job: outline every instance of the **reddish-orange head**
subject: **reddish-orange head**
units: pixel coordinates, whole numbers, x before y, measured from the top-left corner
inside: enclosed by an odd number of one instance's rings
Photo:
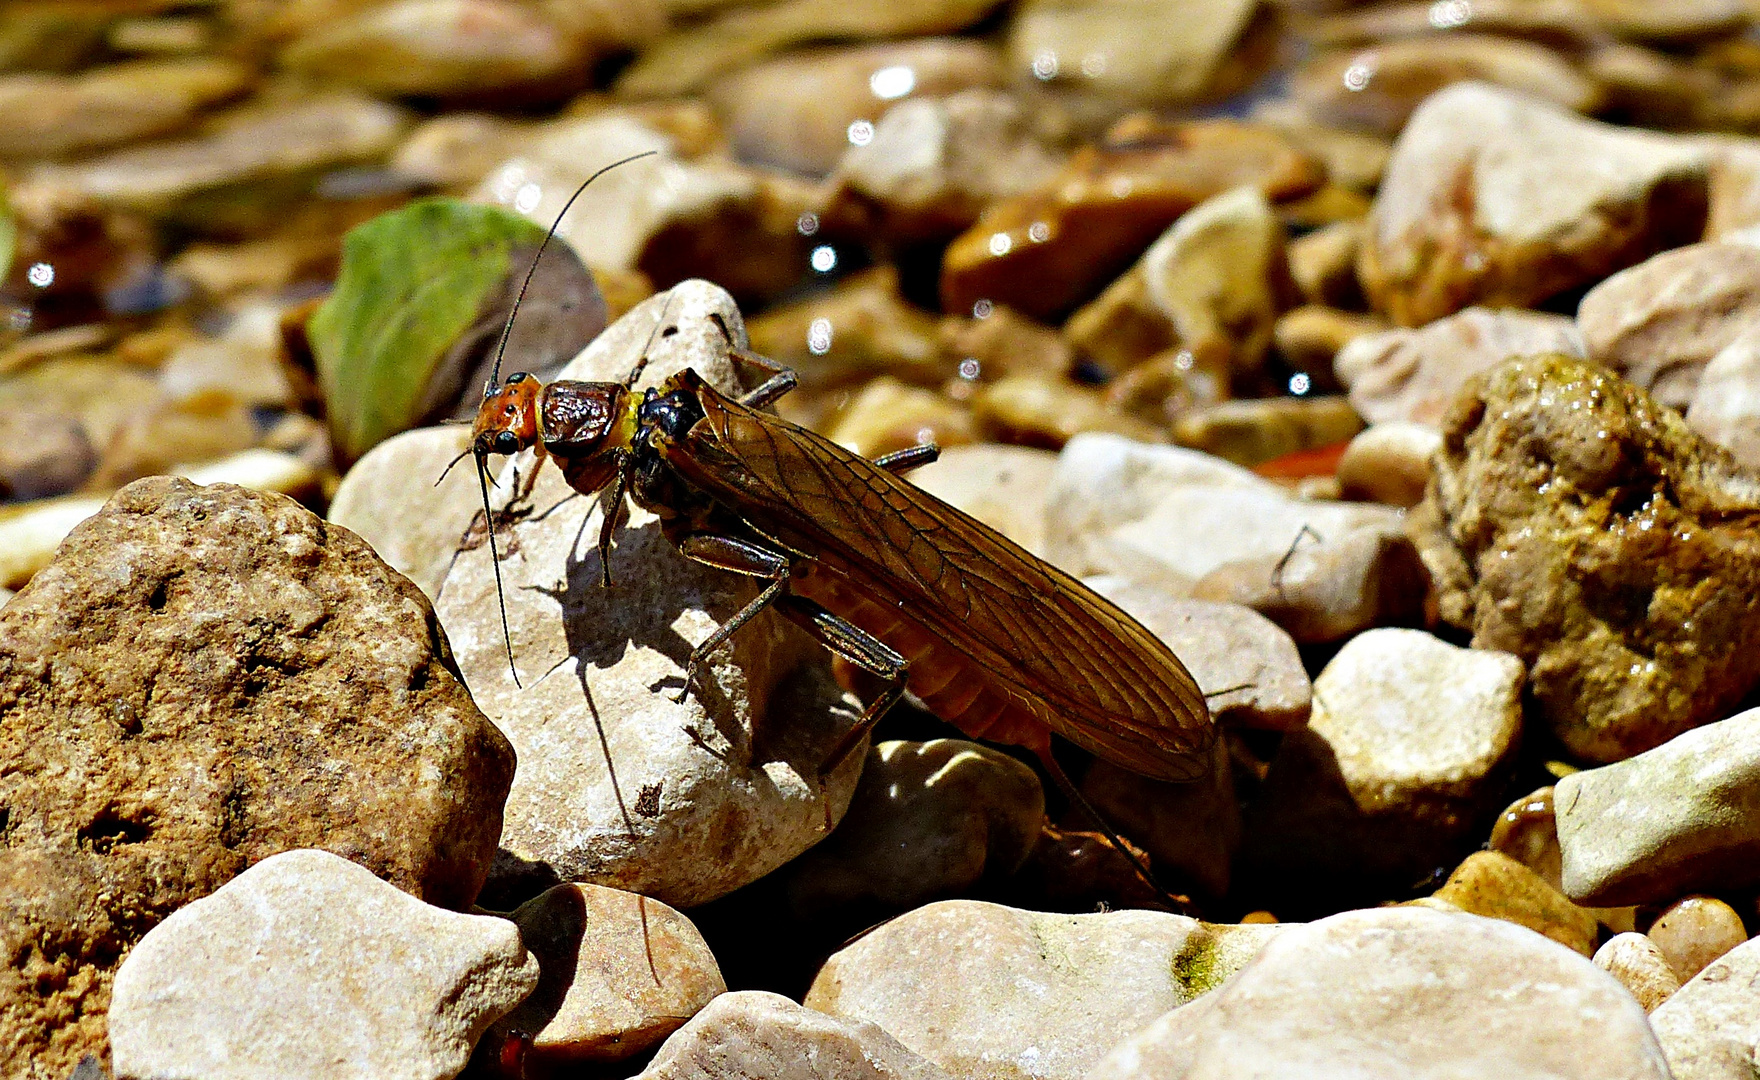
[[[485,397],[473,424],[471,451],[481,461],[491,454],[508,455],[539,444],[538,401],[543,384],[535,377],[523,372],[515,372],[498,388],[492,382],[485,390]]]

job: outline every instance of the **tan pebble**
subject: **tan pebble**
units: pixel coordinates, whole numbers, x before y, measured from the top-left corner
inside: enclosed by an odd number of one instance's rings
[[[1334,385],[1333,364],[1337,353],[1357,337],[1389,329],[1389,324],[1379,316],[1345,311],[1313,302],[1293,310],[1278,318],[1273,330],[1273,339],[1279,352],[1290,366],[1318,379],[1324,385]]]
[[[1620,981],[1647,1012],[1652,1011],[1678,989],[1681,984],[1666,957],[1651,939],[1641,934],[1626,932],[1614,936],[1596,952],[1593,958],[1594,963]]]
[[[1573,904],[1560,892],[1519,861],[1495,851],[1478,851],[1467,857],[1435,896],[1472,913],[1523,925],[1587,956],[1593,952],[1596,934],[1596,920],[1591,913]]]
[[[1649,929],[1648,936],[1666,958],[1680,981],[1684,983],[1731,949],[1745,941],[1747,936],[1740,917],[1727,903],[1711,897],[1693,896],[1679,900],[1663,912]]]
[[[1008,441],[1057,449],[1078,433],[1093,431],[1114,432],[1142,442],[1163,442],[1166,436],[1151,424],[1108,407],[1103,393],[1063,378],[1024,374],[1006,377],[981,389],[972,399],[973,414],[984,429]]]
[[[1535,872],[1555,888],[1561,888],[1561,858],[1553,806],[1553,787],[1548,785],[1516,800],[1504,809],[1493,828],[1489,842],[1489,849],[1513,858]]]
[[[1427,425],[1395,420],[1373,424],[1353,438],[1338,462],[1336,475],[1345,497],[1373,501],[1401,507],[1415,506],[1422,500],[1429,478],[1431,457],[1441,445],[1441,434]]]
[[[1263,924],[1277,924],[1280,920],[1270,911],[1259,910],[1259,911],[1250,912],[1240,918],[1240,923],[1244,925]]]
[[[1323,396],[1312,398],[1278,398],[1232,401],[1193,409],[1180,417],[1173,427],[1175,442],[1251,467],[1289,454],[1318,449],[1344,442],[1362,430],[1362,421],[1343,396]]]
[[[890,376],[873,379],[841,409],[824,432],[829,438],[868,458],[930,441],[945,447],[976,442],[969,410],[931,391],[906,385]]]

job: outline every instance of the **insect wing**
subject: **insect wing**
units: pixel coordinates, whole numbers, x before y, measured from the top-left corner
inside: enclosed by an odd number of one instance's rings
[[[885,585],[901,608],[962,651],[1016,681],[1050,707],[1052,728],[1086,749],[1154,778],[1184,781],[1202,773],[1214,731],[1201,691],[1171,649],[1116,606],[983,524],[814,432],[730,401],[697,380],[688,379],[703,405],[706,418],[692,429],[683,445],[666,447],[667,457],[689,480],[762,526],[785,526],[813,554],[832,554]]]

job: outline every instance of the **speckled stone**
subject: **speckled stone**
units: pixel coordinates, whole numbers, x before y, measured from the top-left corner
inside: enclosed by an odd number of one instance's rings
[[[1676,1080],[1749,1080],[1760,1057],[1760,1031],[1753,1020],[1760,1011],[1760,941],[1751,941],[1733,949],[1698,974],[1653,1011],[1650,1020]]]
[[[947,1074],[909,1050],[876,1024],[838,1019],[807,1009],[780,995],[761,991],[739,991],[719,996],[665,1043],[637,1080],[921,1080],[947,1080]]]
[[[1619,980],[1647,1012],[1652,1012],[1679,988],[1681,984],[1663,953],[1648,936],[1632,932],[1625,932],[1612,937],[1594,953],[1593,962]]]

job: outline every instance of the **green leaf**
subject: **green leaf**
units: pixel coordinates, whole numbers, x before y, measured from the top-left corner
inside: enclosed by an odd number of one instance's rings
[[[450,350],[502,298],[517,253],[529,254],[543,240],[545,229],[507,210],[450,199],[427,199],[380,216],[351,230],[344,239],[341,271],[334,291],[312,316],[307,328],[336,450],[343,461],[352,461],[378,442],[425,419],[430,381]]]

